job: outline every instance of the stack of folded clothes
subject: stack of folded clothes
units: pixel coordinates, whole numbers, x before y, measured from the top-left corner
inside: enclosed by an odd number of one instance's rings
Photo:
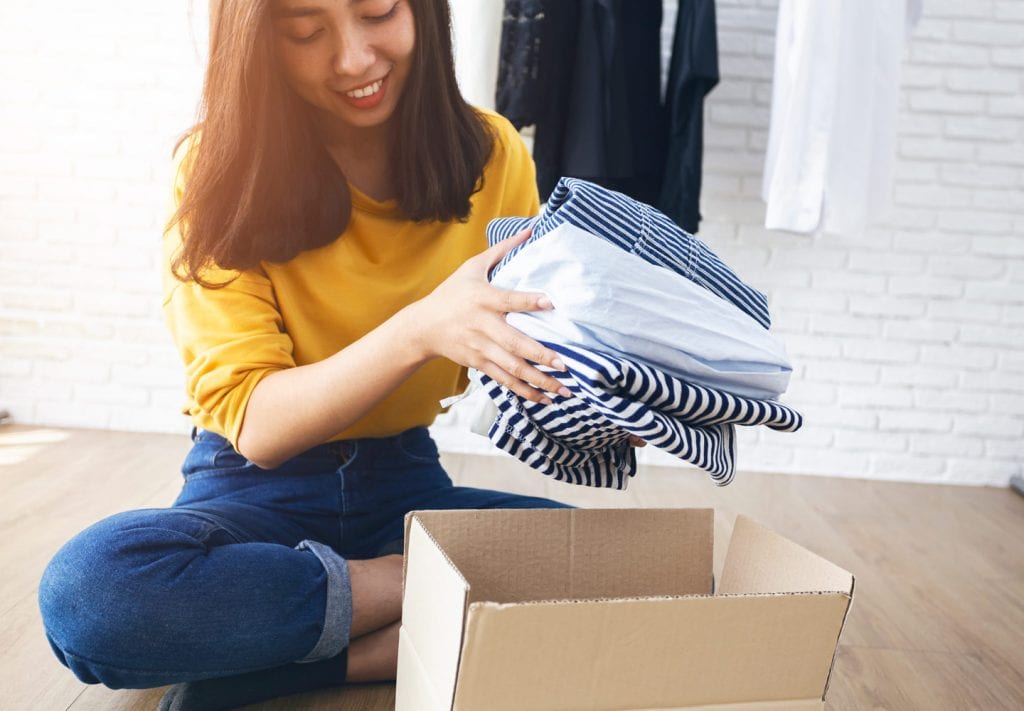
[[[572,391],[572,397],[554,396],[551,406],[525,400],[479,371],[470,371],[498,409],[487,435],[495,445],[548,476],[576,484],[624,489],[636,470],[636,457],[628,438],[632,434],[710,473],[716,485],[728,485],[735,472],[735,425],[764,425],[787,433],[800,429],[802,416],[775,400],[787,387],[791,370],[782,343],[769,332],[770,321],[765,296],[742,282],[709,248],[654,208],[586,181],[562,178],[539,218],[502,218],[489,223],[488,238],[492,245],[533,224],[533,236],[501,261],[490,273],[491,284],[500,288],[547,293],[554,310],[508,314],[508,323],[560,354],[568,369],[564,373],[538,365]]]

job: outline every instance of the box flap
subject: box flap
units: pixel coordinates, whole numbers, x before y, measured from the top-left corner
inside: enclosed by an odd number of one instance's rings
[[[450,711],[452,705],[442,703],[422,661],[410,640],[405,626],[399,629],[398,676],[399,681],[396,685],[396,701],[395,708],[404,711]]]
[[[416,518],[437,541],[470,585],[469,601],[514,602],[538,600],[710,593],[713,556],[713,509],[496,509],[492,510],[415,511],[408,515]]]
[[[431,684],[433,706],[424,700],[410,706],[397,705],[398,709],[450,709],[456,682],[469,586],[418,520],[406,518],[406,556],[404,577],[401,638],[405,638],[406,654],[399,656],[396,697],[408,700],[420,698],[423,683]]]
[[[844,592],[764,595],[736,595],[516,604],[470,603],[455,703],[455,710],[582,709],[657,709],[729,703],[821,699],[849,598]]]
[[[738,515],[730,541],[721,578],[716,589],[717,594],[750,593],[840,591],[852,596],[853,584],[852,574],[743,515]]]
[[[652,709],[625,709],[621,711],[824,711],[824,702],[820,699],[808,699],[804,700],[762,701],[747,703],[705,705]]]

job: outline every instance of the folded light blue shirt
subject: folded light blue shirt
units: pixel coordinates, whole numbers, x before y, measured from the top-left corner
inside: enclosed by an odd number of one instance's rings
[[[733,304],[668,269],[649,262],[566,222],[528,244],[493,277],[491,284],[504,289],[547,293],[555,308],[551,311],[509,313],[508,323],[536,340],[556,342],[628,358],[691,382],[748,398],[774,399],[786,390],[792,370],[781,341]]]
[[[702,241],[683,230],[657,209],[627,196],[580,179],[562,178],[552,192],[541,215],[536,218],[498,218],[488,223],[487,234],[492,245],[532,225],[534,233],[525,244],[540,238],[563,223],[573,224],[629,253],[679,274],[738,307],[766,329],[771,326],[766,296],[759,291],[746,284]],[[492,274],[498,274],[526,245],[522,245],[509,252],[492,270]]]

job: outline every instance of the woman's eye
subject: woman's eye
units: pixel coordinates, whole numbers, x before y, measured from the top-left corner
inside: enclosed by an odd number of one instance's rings
[[[294,36],[289,36],[290,40],[296,43],[303,44],[309,43],[316,39],[324,30],[321,28],[308,35],[296,37]]]
[[[382,15],[374,16],[367,16],[366,19],[372,22],[383,22],[393,17],[397,12],[398,7],[399,3],[396,2],[391,8],[388,12]]]

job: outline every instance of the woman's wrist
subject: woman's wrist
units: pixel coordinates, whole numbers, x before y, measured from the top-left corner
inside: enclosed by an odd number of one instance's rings
[[[429,329],[426,311],[422,300],[407,305],[393,316],[399,331],[407,336],[406,341],[408,347],[417,364],[423,364],[438,355],[433,351],[429,341]]]

